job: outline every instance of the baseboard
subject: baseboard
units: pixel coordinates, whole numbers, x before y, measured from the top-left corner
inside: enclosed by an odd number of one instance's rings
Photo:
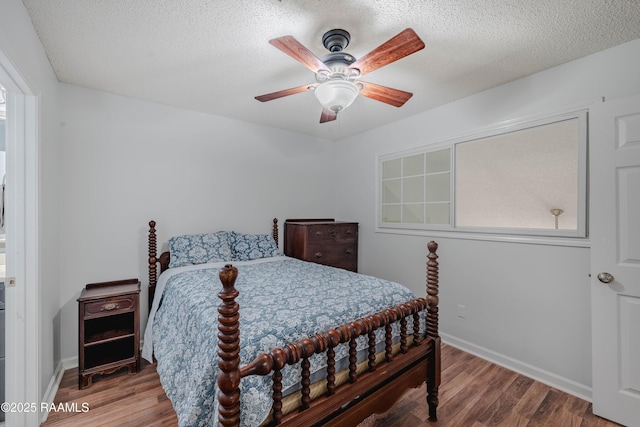
[[[442,342],[501,366],[518,373],[587,401],[592,403],[592,388],[541,369],[537,367],[517,360],[472,343],[446,334],[440,333]]]
[[[41,401],[49,406],[53,403],[64,373],[65,369],[61,360],[57,365],[55,370],[44,394]],[[48,417],[49,412],[43,411],[40,415],[40,423],[43,423]]]
[[[79,365],[78,358],[79,357],[75,356],[70,358],[64,359],[61,362],[65,371],[70,369],[77,368]]]

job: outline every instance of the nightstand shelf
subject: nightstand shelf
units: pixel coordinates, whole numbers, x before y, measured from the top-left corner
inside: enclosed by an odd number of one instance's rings
[[[139,368],[139,302],[140,284],[137,278],[125,280],[90,284],[86,285],[78,299],[79,305],[79,365],[78,384],[80,389],[85,388],[91,385],[93,376],[97,374],[108,374],[124,367],[128,368],[130,374],[138,372]]]
[[[85,321],[85,347],[98,343],[121,338],[128,336],[134,336],[135,332],[134,328],[135,314],[132,312],[114,316],[109,319],[109,323],[105,322],[103,318],[89,319]]]
[[[113,372],[114,368],[118,369],[137,362],[137,360],[132,351],[134,337],[130,336],[122,339],[98,343],[94,345],[85,347],[85,366],[84,373],[86,377],[93,376],[90,374]],[[137,368],[134,368],[131,373],[137,372]],[[87,385],[91,384],[90,379]]]

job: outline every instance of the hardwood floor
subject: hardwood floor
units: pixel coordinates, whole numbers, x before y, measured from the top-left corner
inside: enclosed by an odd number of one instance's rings
[[[95,375],[93,385],[83,390],[78,390],[78,373],[77,368],[65,372],[54,401],[55,405],[62,404],[76,404],[78,411],[51,411],[43,426],[60,427],[78,427],[83,426],[102,427],[119,426],[144,427],[177,426],[177,418],[171,403],[165,394],[155,370],[155,366],[144,361],[140,372],[134,375],[128,375],[126,369],[104,377]],[[82,412],[83,403],[88,404],[89,411]]]
[[[388,413],[371,417],[362,423],[360,427],[412,427],[416,426],[445,427],[486,427],[490,426],[523,427],[551,426],[556,427],[611,427],[619,425],[593,415],[590,403],[483,360],[450,346],[444,345],[442,351],[442,383],[439,393],[438,422],[427,422],[427,411],[425,386],[407,392]],[[132,376],[123,371],[104,377],[95,377],[94,385],[84,390],[77,390],[77,368],[65,372],[54,403],[66,405],[74,410],[74,402],[78,412],[51,411],[43,427],[108,426],[177,426],[177,417],[161,386],[153,365],[145,363],[140,373]],[[82,413],[83,403],[88,404],[88,411]]]

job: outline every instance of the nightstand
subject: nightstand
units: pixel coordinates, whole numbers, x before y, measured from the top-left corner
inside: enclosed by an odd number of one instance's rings
[[[286,219],[284,226],[284,254],[293,257],[303,260],[357,272],[358,260],[358,223],[337,221],[330,219]]]
[[[112,373],[124,367],[128,368],[130,374],[138,372],[140,363],[139,346],[139,305],[140,283],[137,278],[117,281],[87,284],[78,298],[79,308],[79,361],[78,384],[80,389],[90,386],[94,375]]]

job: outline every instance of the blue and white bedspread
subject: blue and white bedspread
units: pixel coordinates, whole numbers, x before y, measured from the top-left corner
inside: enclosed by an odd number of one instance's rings
[[[415,298],[414,294],[402,285],[367,276],[286,257],[280,256],[261,260],[233,263],[239,271],[236,287],[240,294],[237,300],[240,306],[241,366],[250,363],[258,354],[402,303]],[[143,358],[150,360],[153,351],[158,361],[157,368],[161,382],[176,411],[180,426],[217,426],[217,308],[221,302],[217,295],[221,289],[218,273],[224,262],[171,269],[161,275],[145,335]],[[259,426],[267,417],[271,408],[271,376],[251,376],[241,380],[241,425],[246,426]],[[291,387],[299,383],[299,365],[283,369],[283,389]],[[311,357],[312,372],[326,368],[326,357]],[[346,345],[336,351],[336,359],[347,354]],[[163,304],[155,312],[161,296]],[[383,331],[379,331],[379,339],[383,341]],[[367,347],[364,338],[360,346]]]

